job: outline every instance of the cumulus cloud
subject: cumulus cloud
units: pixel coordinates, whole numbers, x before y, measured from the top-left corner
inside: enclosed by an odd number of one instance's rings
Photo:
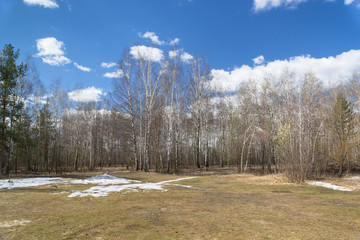
[[[78,89],[74,91],[68,93],[68,96],[70,100],[77,102],[96,102],[100,101],[100,96],[105,95],[107,94],[105,93],[104,93],[102,89],[96,88],[94,86],[83,89]]]
[[[57,3],[56,4],[56,0],[23,0],[23,2],[27,5],[32,6],[37,5],[47,8],[53,8],[51,9],[57,8],[59,7]]]
[[[36,40],[37,44],[37,48],[38,52],[35,56],[40,57],[42,58],[43,62],[49,64],[53,66],[59,66],[71,63],[71,60],[64,56],[65,54],[65,47],[63,42],[62,41],[58,41],[56,38],[52,37],[48,37],[46,38],[38,39]]]
[[[71,60],[64,56],[56,55],[52,56],[46,56],[42,57],[43,62],[53,66],[59,66],[71,63]]]
[[[173,45],[177,45],[180,41],[180,39],[178,38],[176,38],[170,41],[170,45],[175,46]]]
[[[298,5],[303,2],[307,2],[307,0],[254,0],[253,5],[254,10],[255,12],[259,12],[269,10],[275,8],[281,7],[292,8],[296,7]]]
[[[193,56],[186,52],[184,52],[183,54],[182,52],[181,59],[182,61],[186,63],[189,63],[193,58]]]
[[[74,61],[74,66],[80,70],[82,71],[89,72],[91,71],[91,68],[86,67],[78,64],[75,62]]]
[[[229,92],[238,90],[241,84],[251,79],[261,81],[265,78],[270,76],[279,77],[285,69],[294,73],[297,78],[302,78],[306,73],[310,72],[314,73],[319,80],[323,83],[325,87],[335,86],[351,78],[353,74],[360,71],[360,50],[350,50],[350,51],[342,53],[334,57],[332,56],[325,58],[314,58],[309,55],[307,56],[298,56],[283,60],[277,60],[269,62],[265,65],[261,65],[252,67],[244,65],[231,71],[219,70],[214,69],[211,71],[212,77],[210,84],[211,87],[219,91],[225,92]]]
[[[116,64],[115,62],[111,62],[107,63],[108,62],[102,62],[101,65],[101,67],[106,68],[111,68],[117,65]]]
[[[264,63],[264,59],[265,60],[263,55],[261,55],[257,57],[253,59],[252,59],[255,65],[260,65]]]
[[[139,59],[142,58],[148,61],[159,62],[163,59],[163,51],[157,48],[144,46],[142,45],[137,45],[139,46],[134,46],[130,48],[130,53],[135,59]]]
[[[116,71],[112,72],[108,72],[103,75],[104,77],[111,78],[121,78],[123,75],[123,71],[119,69]]]
[[[169,54],[169,58],[172,59],[178,56],[179,55],[179,51],[177,50],[170,50],[168,54]]]
[[[184,50],[182,49],[178,50],[171,50],[168,52],[170,60],[171,59],[175,58],[179,56],[180,56],[180,60],[183,62],[188,64],[192,60],[193,60],[194,57],[190,54],[186,52],[182,51]]]
[[[164,43],[164,41],[160,41],[158,36],[153,32],[147,32],[143,34],[140,34],[139,32],[139,36],[143,38],[147,38],[151,40],[152,42],[153,43],[157,45],[163,45]]]

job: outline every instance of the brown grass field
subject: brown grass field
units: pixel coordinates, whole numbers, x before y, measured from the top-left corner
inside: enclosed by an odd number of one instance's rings
[[[121,192],[110,193],[108,197],[83,197],[67,198],[68,194],[51,194],[65,191],[80,189],[88,189],[90,185],[51,185],[35,187],[0,190],[0,239],[158,239],[352,239],[360,239],[360,191],[344,192],[313,186],[287,183],[281,175],[257,176],[246,174],[200,174],[197,178],[180,181],[174,183],[190,185],[194,188],[185,188],[178,186],[167,186],[167,192],[154,190],[125,193]],[[184,177],[180,176],[138,172],[132,172],[117,168],[111,170],[110,175],[150,182],[156,182]],[[83,177],[101,174],[99,171],[94,173],[78,174],[72,177]]]

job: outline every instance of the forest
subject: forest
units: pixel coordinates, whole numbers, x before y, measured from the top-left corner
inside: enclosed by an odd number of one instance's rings
[[[207,59],[197,56],[187,64],[181,61],[176,48],[170,51],[165,59],[159,62],[153,60],[151,47],[146,55],[134,55],[133,48],[125,49],[119,58],[117,76],[113,78],[113,90],[101,101],[71,101],[67,91],[61,87],[60,81],[55,81],[51,89],[46,92],[31,57],[19,63],[20,51],[7,43],[0,52],[0,106],[1,152],[0,156],[1,176],[13,173],[88,171],[103,167],[122,166],[135,171],[154,171],[162,173],[179,173],[185,169],[201,169],[205,171],[212,167],[237,168],[239,173],[254,172],[261,174],[285,173],[290,182],[299,182],[327,175],[343,176],[346,172],[360,171],[359,153],[360,149],[359,123],[360,97],[359,76],[354,73],[353,77],[335,86],[324,86],[314,73],[309,72],[303,76],[297,76],[289,69],[284,69],[279,77],[270,73],[263,79],[250,78],[235,92],[230,93],[212,87],[212,73]]]

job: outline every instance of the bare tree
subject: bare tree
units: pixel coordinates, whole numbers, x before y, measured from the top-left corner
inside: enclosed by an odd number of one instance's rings
[[[209,73],[209,68],[204,60],[199,57],[195,57],[190,66],[190,110],[192,115],[195,132],[196,160],[196,165],[199,169],[201,167],[200,162],[200,158],[203,147],[204,161],[205,169],[207,169],[209,165],[208,164],[208,121],[207,114],[209,114],[209,90],[208,81],[210,76]]]
[[[150,155],[151,127],[153,122],[154,116],[154,108],[156,104],[157,96],[159,89],[160,89],[165,71],[162,65],[158,64],[150,57],[147,56],[150,54],[144,54],[138,53],[136,57],[137,59],[136,64],[138,81],[140,85],[141,91],[143,91],[142,98],[138,101],[142,101],[142,105],[141,114],[143,114],[144,130],[145,147],[144,156],[144,170],[149,172],[150,166]]]
[[[133,157],[134,167],[137,172],[140,168],[140,164],[138,158],[138,145],[136,129],[136,120],[140,125],[138,113],[136,113],[136,109],[134,105],[140,101],[137,98],[136,89],[138,92],[138,86],[136,82],[136,76],[134,70],[135,64],[130,55],[129,50],[125,50],[123,55],[123,59],[119,63],[119,70],[120,76],[113,79],[114,89],[112,93],[112,96],[115,103],[115,109],[120,112],[128,116],[131,126],[131,135],[133,147]]]

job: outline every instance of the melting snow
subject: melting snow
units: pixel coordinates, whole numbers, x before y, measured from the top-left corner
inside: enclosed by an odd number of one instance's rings
[[[130,191],[147,190],[157,190],[166,191],[165,185],[170,185],[182,187],[191,188],[191,186],[186,185],[172,184],[168,184],[170,183],[183,180],[196,178],[194,177],[189,177],[170,180],[166,181],[162,181],[157,183],[142,183],[141,181],[133,180],[122,178],[118,178],[107,174],[103,174],[103,175],[91,177],[84,180],[71,180],[63,178],[36,178],[14,179],[0,180],[0,189],[9,189],[16,188],[31,187],[54,184],[94,184],[98,185],[83,191],[74,191],[67,197],[80,197],[89,196],[98,197],[107,196],[111,192],[120,192],[126,190]],[[71,193],[64,191],[57,193],[53,193],[53,195],[67,193]]]
[[[158,184],[165,184],[173,182],[175,182],[183,180],[192,179],[197,177],[184,177],[186,178],[182,178],[170,180],[164,181],[157,183]]]
[[[118,178],[107,174],[103,174],[103,175],[91,177],[84,180],[70,180],[70,179],[54,177],[55,178],[44,177],[32,178],[16,179],[12,179],[0,180],[0,189],[10,189],[15,188],[32,187],[45,185],[56,184],[90,184],[107,185],[111,185],[126,184],[134,182],[139,182],[139,181],[122,178]]]
[[[353,191],[353,190],[340,186],[335,185],[328,183],[317,181],[313,181],[315,182],[308,182],[308,184],[312,185],[319,186],[332,189],[334,190],[345,191]]]
[[[186,177],[188,178],[183,178],[165,181],[160,182],[156,183],[146,183],[128,184],[124,185],[106,186],[96,186],[86,190],[82,191],[76,191],[69,195],[68,197],[82,197],[86,196],[101,197],[106,196],[111,192],[120,192],[126,190],[138,191],[138,189],[143,190],[155,190],[168,191],[163,187],[166,185],[171,185],[167,183],[178,181],[196,178],[194,177]],[[192,186],[174,184],[175,186],[179,186],[189,188]]]
[[[43,177],[45,178],[38,177],[40,178],[32,178],[18,179],[14,179],[0,180],[0,189],[8,189],[17,188],[30,187],[46,185],[55,184],[59,184],[63,183],[63,179],[61,178],[49,178]]]
[[[133,182],[139,182],[141,181],[127,179],[123,178],[120,178],[109,175],[105,173],[105,174],[88,178],[84,180],[71,180],[70,183],[75,184],[91,184],[108,185],[112,185],[127,184]]]

